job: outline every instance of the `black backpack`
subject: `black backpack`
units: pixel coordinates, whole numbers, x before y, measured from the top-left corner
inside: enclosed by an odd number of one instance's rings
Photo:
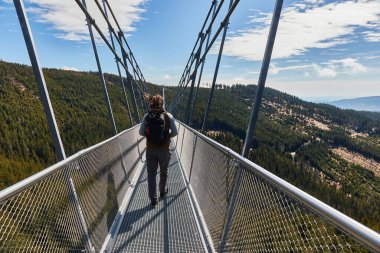
[[[146,117],[146,136],[149,143],[156,144],[160,145],[165,143],[169,138],[169,130],[170,120],[165,110],[151,110],[153,111],[149,111]]]

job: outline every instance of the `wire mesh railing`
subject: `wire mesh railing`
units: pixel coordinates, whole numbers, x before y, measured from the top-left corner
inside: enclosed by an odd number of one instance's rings
[[[23,181],[0,192],[0,252],[87,252],[100,251],[103,243],[107,237],[134,175],[141,164],[141,155],[143,151],[143,140],[138,134],[138,127],[133,127],[108,140],[76,154]],[[78,202],[73,198],[77,196]]]
[[[372,252],[380,252],[380,235],[377,233],[286,182],[227,148],[221,145],[196,131],[181,123],[176,148],[189,184],[194,194],[210,237],[210,243],[216,251],[221,252]]]

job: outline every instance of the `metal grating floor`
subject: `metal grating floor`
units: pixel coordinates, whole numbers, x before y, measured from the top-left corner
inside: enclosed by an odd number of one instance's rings
[[[169,176],[167,184],[169,191],[165,199],[159,201],[158,206],[154,209],[151,208],[147,189],[147,174],[145,166],[137,184],[131,200],[128,207],[113,248],[112,252],[192,252],[205,252],[204,248],[199,230],[194,216],[184,180],[176,156],[172,150],[172,156],[169,167]],[[157,182],[160,176],[157,175]]]

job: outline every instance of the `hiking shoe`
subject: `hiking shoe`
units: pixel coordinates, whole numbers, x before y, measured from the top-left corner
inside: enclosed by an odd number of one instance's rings
[[[164,198],[168,192],[168,188],[166,188],[164,192],[160,192],[160,198]]]
[[[157,200],[152,200],[151,203],[151,208],[155,208],[157,206],[158,202]]]

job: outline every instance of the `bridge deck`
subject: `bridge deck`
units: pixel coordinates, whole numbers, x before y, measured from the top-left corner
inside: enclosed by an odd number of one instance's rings
[[[147,189],[147,174],[145,165],[137,184],[131,200],[128,207],[113,248],[112,252],[204,252],[201,236],[196,220],[193,213],[190,200],[177,158],[173,150],[169,168],[169,172],[168,185],[169,191],[167,195],[164,199],[159,201],[158,206],[154,209],[151,208]],[[157,182],[160,176],[157,175]]]

